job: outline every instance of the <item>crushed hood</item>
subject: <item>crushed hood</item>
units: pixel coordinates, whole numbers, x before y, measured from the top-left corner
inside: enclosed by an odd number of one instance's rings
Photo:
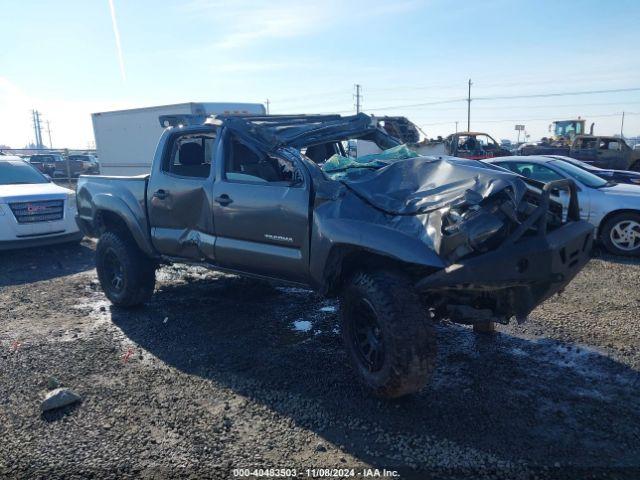
[[[490,167],[476,161],[470,161],[448,157],[432,157],[418,156],[413,158],[403,159],[378,169],[354,170],[349,174],[342,176],[339,180],[360,197],[376,208],[392,215],[408,215],[432,212],[447,206],[454,207],[479,204],[486,198],[498,192],[506,191],[515,204],[519,203],[526,190],[526,185],[517,175]]]
[[[324,172],[341,184],[349,193],[335,199],[335,216],[388,227],[405,236],[418,239],[448,263],[475,252],[479,253],[496,247],[502,239],[519,224],[518,216],[528,187],[519,176],[502,169],[476,161],[449,157],[436,157],[416,156],[409,158],[390,158],[389,153],[384,152],[376,158],[345,159],[340,170],[335,161]],[[394,152],[396,157],[406,157],[407,153],[398,147]],[[374,165],[384,157],[384,166]]]

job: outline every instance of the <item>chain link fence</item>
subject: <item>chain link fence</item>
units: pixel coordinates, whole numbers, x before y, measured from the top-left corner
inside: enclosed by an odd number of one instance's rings
[[[75,185],[79,176],[85,174],[100,174],[100,165],[95,150],[91,149],[55,149],[39,148],[17,149],[7,148],[5,149],[0,149],[0,153],[8,155],[15,155],[20,157],[44,174],[49,176],[55,183],[70,187],[75,189]]]

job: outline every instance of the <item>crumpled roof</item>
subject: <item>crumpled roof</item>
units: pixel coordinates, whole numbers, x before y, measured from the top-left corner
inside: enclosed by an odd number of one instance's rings
[[[217,116],[229,130],[248,143],[264,151],[270,151],[278,147],[287,146],[299,149],[312,145],[323,143],[340,141],[352,138],[363,138],[371,140],[384,147],[398,145],[398,140],[392,137],[372,123],[372,118],[363,113],[351,116],[329,115],[283,115],[239,116]]]

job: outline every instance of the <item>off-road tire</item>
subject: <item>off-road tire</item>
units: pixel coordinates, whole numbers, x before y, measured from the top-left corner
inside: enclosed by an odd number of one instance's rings
[[[350,360],[361,382],[377,396],[385,398],[396,398],[419,391],[427,382],[435,367],[436,361],[436,345],[435,330],[409,280],[399,273],[388,271],[379,271],[369,272],[361,271],[356,273],[346,283],[341,294],[340,303],[340,316],[342,327],[342,337]],[[354,338],[355,320],[358,316],[354,313],[363,302],[373,308],[384,348],[380,367],[374,371],[365,362]]]
[[[119,232],[107,231],[100,236],[96,250],[96,266],[99,280],[105,294],[112,304],[121,307],[132,307],[140,305],[149,300],[153,294],[155,286],[155,263],[144,254],[127,234]],[[110,264],[115,260],[120,265],[122,279],[120,288],[114,287],[110,273]]]
[[[600,241],[607,251],[614,255],[625,256],[640,256],[640,247],[630,250],[625,250],[617,247],[611,239],[611,231],[618,223],[628,220],[640,224],[640,214],[631,212],[624,212],[613,216],[606,221],[600,228]]]

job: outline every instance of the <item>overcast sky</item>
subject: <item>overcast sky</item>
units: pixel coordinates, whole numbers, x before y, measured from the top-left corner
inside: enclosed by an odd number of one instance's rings
[[[514,124],[523,123],[533,139],[546,135],[550,121],[582,116],[601,134],[619,133],[621,112],[626,111],[624,135],[640,135],[640,91],[588,94],[580,92],[640,88],[640,1],[604,1],[487,0],[483,1],[345,0],[263,0],[112,1],[121,49],[119,53],[109,0],[73,1],[0,0],[3,19],[0,35],[0,144],[21,147],[34,138],[30,112],[35,107],[50,121],[54,147],[86,147],[93,139],[90,112],[190,101],[271,102],[271,113],[353,112],[354,83],[362,84],[364,110],[369,113],[406,115],[431,136],[446,135],[466,126],[467,79],[473,79],[471,129],[485,131],[497,138],[515,138]],[[530,95],[572,92],[576,95],[508,99],[480,99],[486,97]]]

